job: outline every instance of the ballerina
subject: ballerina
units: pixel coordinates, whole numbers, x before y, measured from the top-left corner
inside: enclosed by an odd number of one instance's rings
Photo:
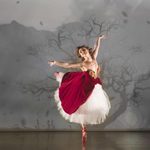
[[[85,45],[77,47],[76,52],[77,56],[83,61],[76,63],[72,63],[56,61],[57,60],[50,61],[49,59],[48,64],[51,66],[55,65],[61,67],[68,69],[69,68],[77,68],[81,70],[82,71],[66,72],[67,73],[59,72],[55,72],[54,74],[56,78],[56,79],[59,83],[59,86],[55,92],[54,95],[55,100],[57,104],[58,109],[61,115],[68,121],[80,124],[82,129],[82,143],[86,143],[85,142],[87,138],[86,125],[91,124],[91,125],[96,124],[100,124],[105,121],[106,117],[108,114],[111,107],[108,95],[105,91],[102,86],[102,81],[99,77],[99,72],[100,74],[101,69],[97,62],[96,58],[97,58],[100,47],[101,39],[104,39],[105,35],[101,35],[103,36],[98,37],[95,44],[93,49],[86,46]]]

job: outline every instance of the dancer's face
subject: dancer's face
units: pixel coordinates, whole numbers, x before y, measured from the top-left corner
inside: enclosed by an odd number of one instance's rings
[[[89,52],[88,49],[84,48],[80,48],[79,51],[80,56],[82,57],[86,57],[87,56]]]

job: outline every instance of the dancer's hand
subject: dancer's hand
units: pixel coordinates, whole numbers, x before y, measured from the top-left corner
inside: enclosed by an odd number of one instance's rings
[[[52,66],[56,64],[56,61],[54,60],[52,61],[48,61],[48,63],[51,67]]]
[[[106,35],[100,35],[99,38],[102,39],[106,39]]]

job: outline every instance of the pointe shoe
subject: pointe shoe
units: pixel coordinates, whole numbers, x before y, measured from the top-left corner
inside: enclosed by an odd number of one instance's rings
[[[64,75],[64,73],[62,72],[54,72],[54,75],[56,79],[59,83],[61,82]]]
[[[59,72],[54,72],[53,76],[54,75],[56,78]]]

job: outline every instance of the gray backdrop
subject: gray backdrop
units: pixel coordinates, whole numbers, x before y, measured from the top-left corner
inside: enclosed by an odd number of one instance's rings
[[[148,130],[150,127],[150,101],[149,97],[150,87],[150,18],[150,0],[92,0],[38,0],[0,0],[0,129],[22,129],[26,130],[31,129],[41,130],[45,129],[54,130],[77,130],[81,127],[76,124],[68,122],[61,117],[54,102],[53,95],[58,85],[54,78],[53,74],[56,70],[65,72],[74,70],[68,70],[58,67],[48,67],[47,60],[56,60],[72,62],[80,60],[75,55],[75,48],[83,43],[93,48],[96,37],[102,34],[106,34],[108,38],[102,41],[98,57],[98,63],[102,66],[101,78],[104,83],[104,88],[109,95],[112,107],[106,121],[102,125],[88,126],[92,130]]]

